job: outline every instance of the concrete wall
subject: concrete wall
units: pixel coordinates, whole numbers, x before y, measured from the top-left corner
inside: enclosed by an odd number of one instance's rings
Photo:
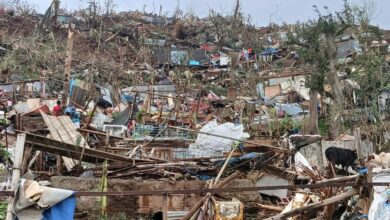
[[[324,166],[324,162],[326,162],[326,157],[325,160],[324,160],[321,142],[317,142],[307,146],[300,148],[299,152],[305,157],[312,166],[316,166],[320,169],[322,169]]]

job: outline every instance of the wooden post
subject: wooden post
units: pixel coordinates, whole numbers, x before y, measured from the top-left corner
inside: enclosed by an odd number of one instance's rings
[[[56,158],[56,175],[61,176],[62,174],[62,172],[63,168],[62,170],[63,161],[62,156],[57,155]]]
[[[188,220],[197,212],[199,208],[201,208],[203,204],[203,203],[212,195],[208,193],[207,195],[200,200],[195,204],[193,206],[188,212],[182,219],[183,220]],[[241,175],[241,173],[240,171],[236,171],[228,177],[219,183],[213,188],[221,188],[223,187],[231,181]]]
[[[28,168],[28,161],[31,156],[32,152],[32,147],[30,146],[26,147],[25,148],[24,156],[23,158],[22,169],[22,173],[26,173]]]
[[[369,210],[371,205],[371,201],[373,200],[373,193],[372,195],[373,187],[371,186],[369,187],[367,187],[368,193],[369,194],[366,194],[363,200],[363,213],[364,215],[368,215],[369,214]],[[372,166],[370,165],[368,165],[367,182],[368,183],[372,183],[372,176],[373,178],[372,170]],[[361,218],[364,219],[369,219],[367,218]]]
[[[46,96],[46,85],[45,82],[46,84],[45,79],[44,77],[40,77],[41,87],[41,97],[45,98]]]
[[[191,120],[194,119],[193,117],[194,112],[195,114],[195,120],[192,122],[195,124],[196,124],[197,116],[198,116],[199,106],[201,101],[202,95],[202,88],[200,88],[199,91],[198,96],[199,94],[198,100],[197,98],[196,106],[192,105],[192,108],[190,116]]]
[[[135,109],[135,107],[137,104],[136,100],[138,96],[138,91],[133,98],[131,108],[129,112],[129,117],[130,121],[134,120],[133,116]]]
[[[109,132],[107,130],[106,135],[105,141],[106,143],[105,142],[106,146],[104,147],[106,147],[106,151],[108,151],[109,146],[110,138]]]
[[[21,171],[22,167],[24,150],[25,145],[26,135],[25,133],[18,133],[17,136],[16,146],[15,153],[14,163],[12,175],[12,179],[11,190],[15,190],[18,184],[21,175]],[[6,220],[11,220],[13,219],[12,206],[13,201],[13,197],[9,197]]]
[[[175,104],[175,109],[174,107],[175,115],[175,121],[177,121],[180,113],[181,105],[183,101],[181,100],[177,100]]]
[[[9,125],[7,122],[6,124],[5,133],[5,143],[6,141],[5,146],[8,151],[8,134],[7,130]],[[4,106],[4,117],[5,123],[7,120],[7,119],[6,115],[8,102],[8,100]]]
[[[168,220],[168,207],[169,209],[168,197],[165,193],[162,198],[162,203],[163,209],[162,207],[163,211],[162,209],[163,216],[163,220]]]
[[[360,128],[356,128],[354,131],[355,146],[355,150],[356,148],[359,164],[360,166],[364,166],[364,159],[361,140],[361,135]],[[369,197],[365,196],[364,195],[363,187],[361,187],[360,190],[360,196],[359,200],[362,200],[363,202],[363,214],[368,214],[369,210],[370,200],[369,202]],[[371,170],[371,178],[372,176],[372,168]],[[369,181],[369,178],[366,180]],[[364,218],[362,219],[366,219],[368,218]]]
[[[15,82],[14,81],[12,85],[13,89],[13,91],[12,91],[15,105],[17,102],[17,98],[16,93],[15,89],[16,90],[15,86]],[[24,83],[23,85],[22,89],[24,87]]]
[[[362,147],[361,139],[361,135],[360,128],[356,128],[354,131],[355,146],[356,152],[357,150],[357,155],[359,160],[359,164],[362,166],[364,166]]]
[[[62,106],[66,106],[69,92],[69,84],[71,77],[70,78],[71,70],[73,45],[73,31],[69,27],[67,42],[67,46],[65,63],[64,78],[64,94],[62,102]]]
[[[27,169],[30,169],[35,162],[39,157],[41,155],[41,151],[36,151],[34,156],[30,161],[27,167]]]
[[[368,168],[367,181],[368,183],[372,183],[373,177],[373,169],[372,165],[369,165]],[[373,189],[371,186],[369,189],[369,201],[373,201]]]
[[[89,124],[91,123],[92,119],[97,107],[97,102],[96,100],[94,107],[90,116],[88,119],[87,123],[82,127],[88,129]]]
[[[157,124],[160,124],[162,121],[163,105],[164,105],[164,98],[163,98],[160,104],[159,109],[159,113],[157,121]]]

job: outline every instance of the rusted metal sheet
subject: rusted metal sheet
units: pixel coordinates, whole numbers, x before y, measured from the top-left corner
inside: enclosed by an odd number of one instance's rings
[[[90,94],[89,90],[81,88],[82,87],[77,86],[73,86],[72,93],[70,99],[71,102],[79,106],[84,107],[87,100],[89,99],[90,95]]]

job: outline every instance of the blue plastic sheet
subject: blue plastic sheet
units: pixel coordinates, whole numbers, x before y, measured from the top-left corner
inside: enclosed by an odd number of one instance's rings
[[[61,202],[48,209],[43,212],[43,220],[73,220],[75,208],[76,206],[76,199],[75,195],[74,195],[67,198]]]
[[[199,66],[200,64],[200,62],[195,60],[190,60],[189,63],[190,66]]]

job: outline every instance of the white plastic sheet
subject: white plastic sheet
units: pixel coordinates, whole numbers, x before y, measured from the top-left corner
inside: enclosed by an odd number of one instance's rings
[[[299,168],[301,167],[297,164],[303,165],[313,171],[314,171],[310,164],[304,156],[299,152],[297,152],[294,157],[295,163],[295,167],[297,172],[303,172],[302,168]]]
[[[198,134],[197,138],[195,143],[189,146],[189,152],[191,156],[197,157],[216,156],[220,156],[224,152],[230,152],[231,148],[235,141],[229,139],[203,134]],[[241,139],[248,138],[249,134],[243,132],[243,125],[235,125],[231,122],[218,125],[217,120],[212,120],[199,130],[202,132],[236,139]]]
[[[390,205],[385,202],[387,201],[389,196],[388,191],[388,187],[384,186],[374,186],[374,194],[373,196],[374,198],[371,204],[368,217],[369,220],[390,220]],[[380,174],[376,176],[373,178],[373,182],[390,182],[390,173],[383,173],[385,174]]]

